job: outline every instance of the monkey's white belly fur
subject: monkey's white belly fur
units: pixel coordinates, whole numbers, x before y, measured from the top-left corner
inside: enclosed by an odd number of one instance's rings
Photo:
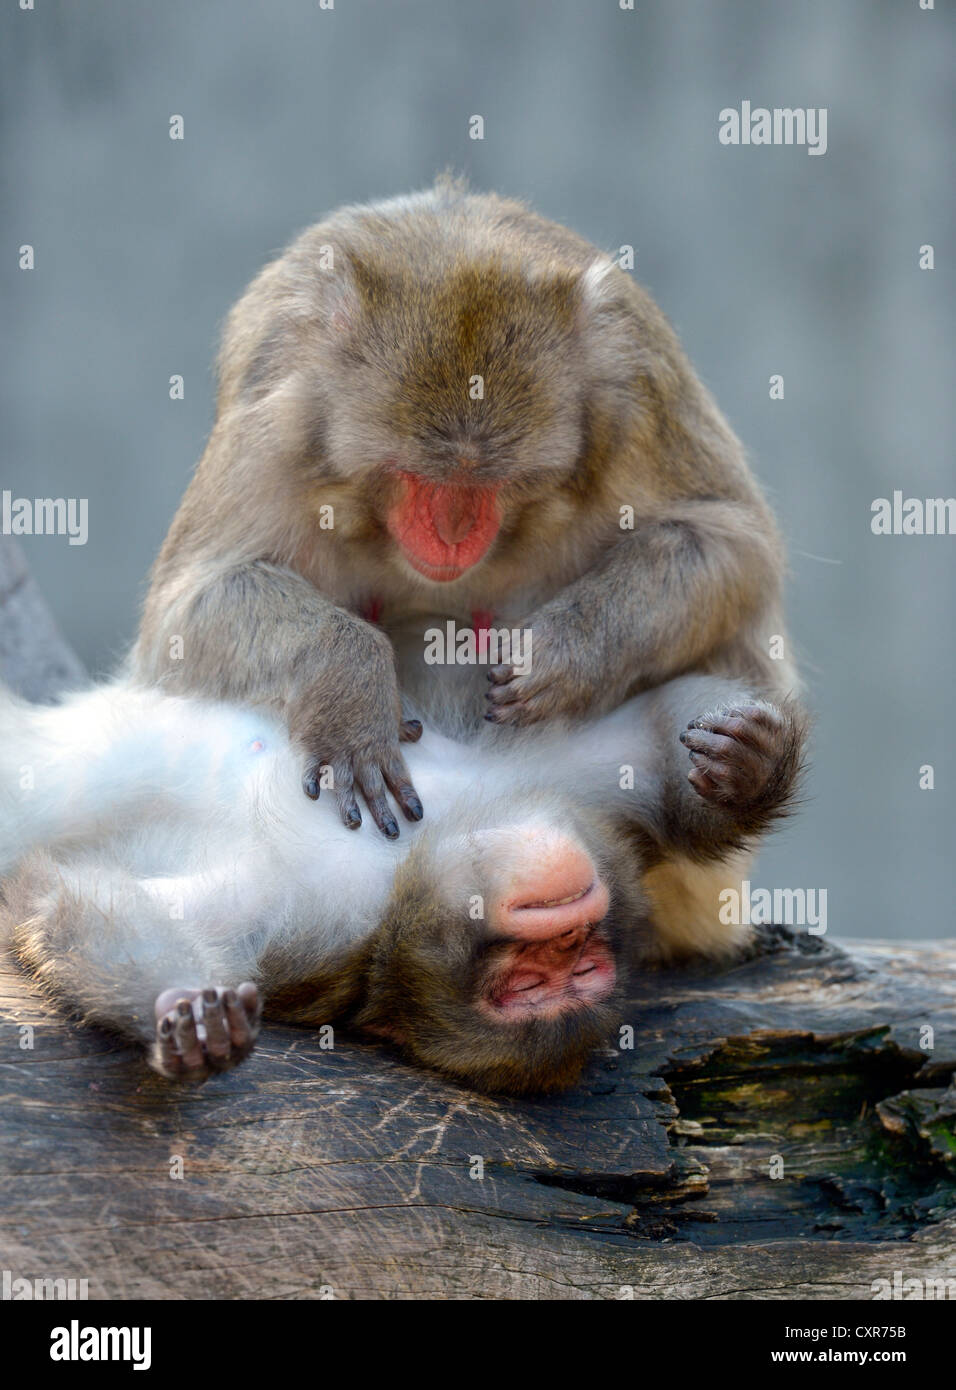
[[[431,731],[405,750],[408,766],[428,812],[424,826],[402,821],[400,839],[389,842],[367,817],[358,831],[344,828],[331,788],[313,802],[302,791],[301,757],[280,723],[265,713],[192,698],[171,697],[117,683],[73,698],[62,707],[29,710],[4,750],[0,795],[13,803],[4,808],[0,872],[4,872],[35,844],[96,843],[96,855],[72,860],[77,889],[94,896],[107,919],[126,892],[148,900],[170,921],[184,921],[209,941],[252,930],[258,950],[268,935],[319,935],[330,949],[367,934],[379,919],[398,865],[423,829],[440,823],[455,801],[509,795],[522,785],[522,755],[452,740]],[[591,751],[608,759],[608,785],[613,786],[614,740],[606,737],[613,715]],[[535,782],[549,759],[540,744],[534,762]],[[356,837],[362,841],[361,872],[356,872]],[[562,737],[555,734],[554,757],[561,755]]]
[[[2,846],[1,872],[41,838],[46,844],[96,837],[101,863],[126,872],[153,902],[212,936],[235,930],[236,922],[258,921],[260,932],[312,929],[320,913],[323,934],[331,942],[362,935],[374,925],[389,890],[397,862],[407,853],[419,827],[404,823],[400,840],[388,842],[368,819],[357,832],[343,826],[330,788],[313,803],[301,791],[301,757],[293,750],[283,727],[268,715],[211,702],[162,696],[117,685],[85,694],[54,710],[31,710],[32,738],[6,748],[2,795],[15,801],[4,823],[17,827]],[[458,748],[454,768],[448,763],[448,741],[431,734],[409,759],[433,817],[466,785],[471,771]],[[105,912],[118,889],[117,877],[91,865],[88,874],[99,874]],[[355,874],[355,837],[362,838],[363,872]],[[347,911],[326,915],[329,904],[348,904]]]

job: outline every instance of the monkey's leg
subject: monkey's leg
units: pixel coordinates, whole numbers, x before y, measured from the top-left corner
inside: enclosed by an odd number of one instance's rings
[[[750,843],[786,814],[792,804],[802,770],[807,721],[804,712],[791,701],[773,702],[743,690],[722,692],[718,700],[693,716],[679,736],[692,765],[685,778],[697,799],[685,792],[677,811],[686,813],[686,833],[698,837],[698,847],[704,853],[725,843],[734,847]]]
[[[632,702],[650,720],[656,742],[655,767],[641,771],[639,824],[661,851],[661,860],[646,873],[645,886],[652,903],[660,957],[731,953],[748,938],[748,928],[722,919],[720,894],[745,878],[758,839],[788,810],[799,782],[807,727],[805,714],[792,702],[772,703],[742,683],[685,677]]]
[[[362,823],[356,792],[361,793],[377,826],[391,839],[400,832],[385,791],[390,792],[410,822],[422,819],[422,807],[401,754],[400,743],[419,738],[422,729],[402,719],[391,643],[381,630],[325,599],[309,582],[290,570],[261,561],[217,569],[186,566],[186,574],[160,571],[147,601],[142,632],[133,656],[137,678],[161,684],[167,693],[194,693],[247,704],[269,704],[280,712],[303,755],[303,790],[315,800],[331,774],[331,786],[345,826],[356,830]],[[182,634],[186,653],[182,661],[168,657],[170,634]]]
[[[21,961],[59,1002],[83,1022],[107,1028],[148,1047],[150,1065],[166,1076],[194,1081],[237,1064],[252,1050],[259,1027],[260,1005],[257,986],[242,982],[255,972],[255,958],[241,936],[236,941],[198,929],[191,910],[179,921],[175,907],[118,866],[87,859],[58,862],[43,850],[28,857],[5,885],[7,912],[13,923],[13,943]],[[198,893],[185,900],[201,915],[204,905]]]

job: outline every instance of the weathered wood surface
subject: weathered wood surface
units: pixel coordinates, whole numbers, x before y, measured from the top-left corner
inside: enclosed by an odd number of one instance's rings
[[[8,957],[0,957],[0,1268],[17,1277],[87,1279],[92,1298],[463,1298],[869,1298],[876,1278],[956,1279],[956,944],[856,946],[849,952],[782,931],[765,931],[755,956],[730,970],[650,975],[639,983],[623,1019],[635,1027],[635,1048],[597,1056],[580,1086],[563,1097],[528,1101],[485,1099],[405,1065],[386,1049],[341,1037],[329,1052],[311,1032],[268,1026],[248,1064],[198,1089],[180,1089],[150,1074],[134,1050],[62,1021]],[[82,680],[82,669],[61,638],[11,541],[0,537],[0,677],[36,699]]]
[[[197,1089],[182,1090],[149,1074],[131,1049],[63,1022],[9,962],[0,968],[0,1266],[19,1276],[88,1278],[91,1298],[173,1297],[358,1298],[870,1298],[873,1279],[956,1279],[956,1091],[947,1092],[956,1063],[956,944],[855,948],[852,954],[784,931],[768,931],[756,957],[732,969],[655,975],[641,983],[625,1016],[635,1025],[636,1047],[596,1057],[583,1084],[563,1097],[525,1101],[483,1098],[406,1065],[386,1049],[338,1036],[331,1052],[311,1032],[270,1026],[248,1064]],[[920,1050],[920,1029],[935,1029],[932,1052]],[[783,1156],[785,1176],[769,1178],[771,1156]],[[178,1155],[184,1177],[169,1176]]]

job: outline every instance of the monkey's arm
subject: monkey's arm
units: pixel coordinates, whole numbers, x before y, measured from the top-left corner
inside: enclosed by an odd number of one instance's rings
[[[490,721],[518,726],[562,714],[578,716],[613,709],[631,693],[653,687],[685,672],[705,668],[710,658],[739,644],[744,650],[734,665],[741,670],[767,661],[753,635],[762,617],[774,611],[779,591],[779,541],[761,501],[686,500],[622,536],[599,564],[530,615],[525,624],[532,633],[530,670],[522,675],[507,663],[489,672]]]
[[[290,570],[262,561],[210,568],[197,562],[166,577],[160,571],[149,595],[134,659],[134,673],[172,693],[192,693],[248,704],[267,704],[285,718],[293,739],[305,754],[303,786],[313,800],[330,777],[345,825],[355,829],[362,823],[355,790],[360,790],[378,827],[392,839],[399,829],[385,794],[387,786],[409,820],[421,819],[422,808],[399,750],[399,742],[418,738],[421,725],[402,722],[392,647],[383,632],[324,598],[309,582]]]
[[[660,849],[701,861],[717,859],[751,844],[789,811],[800,782],[808,724],[805,713],[790,699],[774,703],[746,683],[703,677],[687,677],[644,694],[610,718],[614,722],[630,713],[635,732],[634,789],[626,814]]]

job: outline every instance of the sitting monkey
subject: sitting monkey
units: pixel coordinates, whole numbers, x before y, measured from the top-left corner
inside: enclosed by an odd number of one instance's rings
[[[786,661],[769,659],[771,637],[783,642],[779,603],[783,548],[737,441],[650,297],[608,257],[573,233],[495,195],[475,195],[447,178],[428,191],[370,206],[344,208],[306,232],[256,278],[229,316],[220,355],[217,412],[211,437],[155,565],[131,668],[136,678],[177,694],[198,694],[276,711],[300,753],[303,786],[313,798],[330,779],[345,826],[361,825],[360,796],[387,837],[400,834],[386,789],[413,823],[424,805],[399,746],[418,732],[400,717],[400,688],[425,718],[449,706],[507,729],[546,719],[594,717],[675,676],[703,671],[743,680],[777,698],[790,694],[795,678]],[[532,632],[534,657],[525,670],[504,659],[489,671],[423,663],[424,634],[436,619]],[[657,894],[692,930],[694,876],[683,863]]]
[[[195,1079],[236,1064],[253,1048],[262,1007],[274,1019],[316,1027],[339,1020],[393,1040],[413,1059],[480,1088],[516,1092],[550,1090],[572,1084],[591,1048],[611,1033],[623,969],[696,951],[717,956],[740,944],[740,929],[719,924],[716,899],[698,918],[694,943],[662,931],[649,916],[648,876],[676,848],[702,866],[721,862],[753,841],[787,808],[799,770],[804,722],[792,708],[774,706],[737,681],[688,676],[640,695],[593,723],[525,731],[505,746],[488,727],[464,728],[457,738],[430,733],[409,748],[409,763],[435,814],[399,842],[346,830],[328,798],[314,806],[301,796],[300,754],[281,720],[266,713],[115,682],[44,709],[0,692],[0,872],[5,873],[5,912],[21,962],[74,1014],[148,1046],[151,1064],[165,1076]]]

